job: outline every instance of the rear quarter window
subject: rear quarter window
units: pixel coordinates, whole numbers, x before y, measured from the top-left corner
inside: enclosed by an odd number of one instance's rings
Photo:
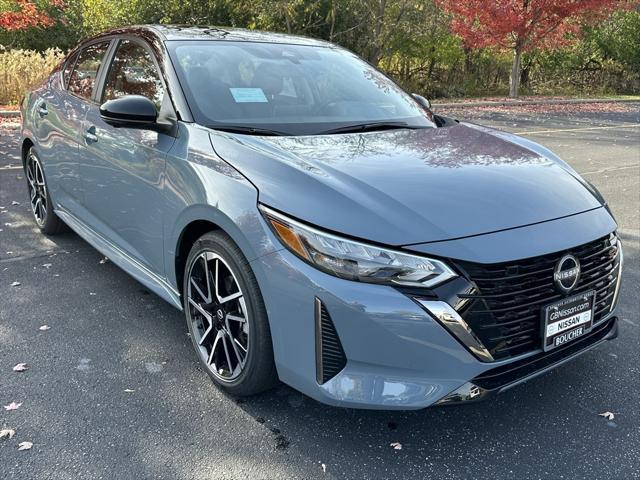
[[[69,80],[76,60],[78,56],[78,52],[74,52],[66,61],[62,75],[63,81],[63,85],[66,90],[69,84]]]

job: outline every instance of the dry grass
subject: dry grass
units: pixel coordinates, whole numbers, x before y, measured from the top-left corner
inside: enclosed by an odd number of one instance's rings
[[[17,49],[4,51],[0,50],[0,105],[17,104],[26,90],[36,85],[44,79],[63,58],[65,54],[59,49],[53,48],[41,53],[31,50],[23,50]]]

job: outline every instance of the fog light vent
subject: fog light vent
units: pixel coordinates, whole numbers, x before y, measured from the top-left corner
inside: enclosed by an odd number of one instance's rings
[[[346,358],[339,338],[335,328],[327,310],[323,303],[316,297],[315,302],[316,342],[316,379],[319,384],[323,384],[336,375],[346,366]]]

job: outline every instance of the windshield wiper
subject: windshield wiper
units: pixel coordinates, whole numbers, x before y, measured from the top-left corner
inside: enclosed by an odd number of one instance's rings
[[[269,129],[256,127],[237,125],[223,125],[219,126],[215,125],[211,125],[207,127],[215,130],[222,131],[230,133],[236,133],[253,135],[274,136],[284,136],[289,134],[283,132]]]
[[[319,134],[353,133],[370,131],[394,129],[409,128],[413,129],[420,128],[427,128],[425,127],[409,125],[407,122],[401,122],[381,121],[379,122],[373,122],[354,124],[319,132]]]

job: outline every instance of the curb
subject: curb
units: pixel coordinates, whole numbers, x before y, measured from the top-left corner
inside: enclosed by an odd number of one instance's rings
[[[432,103],[433,107],[444,108],[468,108],[475,107],[498,106],[515,106],[538,105],[551,105],[574,104],[587,104],[610,103],[640,103],[640,99],[606,99],[568,99],[546,100],[526,100],[520,101],[516,100],[510,101],[495,101],[473,102],[443,103]]]
[[[6,110],[4,111],[0,110],[0,116],[7,117],[19,117],[20,115],[20,111],[18,110]]]

